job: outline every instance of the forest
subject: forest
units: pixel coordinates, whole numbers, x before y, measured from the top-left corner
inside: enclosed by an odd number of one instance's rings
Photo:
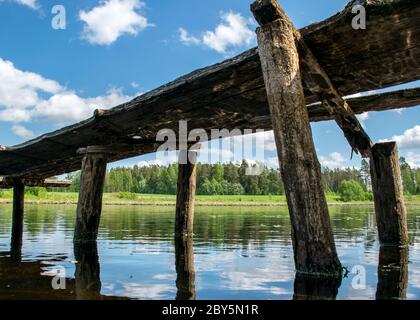
[[[197,164],[197,195],[284,195],[284,186],[281,179],[279,170],[265,167],[260,175],[252,176],[246,174],[247,169],[250,165],[244,160],[240,165],[232,163],[222,164]],[[175,195],[176,191],[178,172],[178,164],[172,164],[166,167],[154,165],[150,166],[119,167],[111,169],[107,174],[105,188],[106,193],[124,192],[129,193]],[[322,176],[325,192],[338,194],[345,200],[372,200],[369,163],[363,159],[360,169],[352,168],[338,169],[322,168]],[[413,195],[420,194],[420,168],[412,168],[404,159],[400,158],[405,195]],[[74,182],[68,191],[77,192],[79,187],[80,172],[69,174],[67,178]]]

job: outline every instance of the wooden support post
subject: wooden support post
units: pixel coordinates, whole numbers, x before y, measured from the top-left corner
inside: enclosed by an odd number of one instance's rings
[[[400,166],[399,161],[397,145],[394,141],[387,143],[378,143],[372,148],[371,161],[371,173],[377,223],[380,243],[385,246],[408,246],[408,238],[407,215],[405,206]]]
[[[107,161],[107,157],[105,154],[97,153],[87,153],[83,160],[81,172],[79,196],[77,210],[77,218],[74,237],[74,241],[89,241],[96,240],[99,226],[102,207],[102,203],[103,191],[105,180]]]
[[[12,255],[20,256],[21,252],[23,239],[24,217],[24,200],[25,186],[21,179],[15,178],[13,181],[13,211],[12,224],[11,245],[11,249]]]
[[[289,212],[291,217],[295,264],[298,272],[319,275],[341,275],[342,269],[335,247],[327,204],[321,179],[321,169],[315,150],[303,90],[300,72],[299,59],[294,37],[294,27],[275,1],[276,21],[265,21],[257,31],[260,57],[278,152],[278,156],[281,167],[281,172],[285,186]],[[272,2],[261,0],[255,2],[251,7],[257,21],[261,22],[268,16],[273,9]]]
[[[180,163],[179,168],[177,190],[176,217],[175,226],[175,236],[192,236],[193,232],[194,211],[196,187],[196,169],[197,153],[194,151],[180,151],[180,160],[182,159],[187,160],[185,164]]]
[[[408,275],[409,253],[407,247],[403,248],[393,246],[391,247],[382,246],[380,249],[378,271],[378,280],[376,296],[376,300],[402,299],[406,298],[408,283]]]
[[[177,289],[177,293],[176,300],[195,300],[196,296],[195,285],[195,274],[194,261],[193,240],[191,236],[183,236],[181,237],[175,237],[175,255],[176,259],[175,263],[177,276],[176,283]]]

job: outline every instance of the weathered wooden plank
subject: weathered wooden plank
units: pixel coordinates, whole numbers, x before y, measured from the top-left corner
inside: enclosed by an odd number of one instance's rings
[[[52,188],[56,187],[58,188],[65,187],[69,187],[72,183],[72,181],[68,180],[40,179],[36,179],[20,178],[20,179],[25,186],[32,187],[39,187]],[[5,188],[5,189],[14,187],[14,178],[7,177],[5,178],[0,178],[0,188]]]
[[[327,203],[321,180],[321,168],[315,151],[310,124],[305,102],[300,72],[299,59],[294,36],[294,27],[282,10],[277,10],[278,19],[263,25],[257,29],[259,51],[271,114],[282,178],[285,186],[288,207],[292,225],[292,236],[294,251],[295,267],[298,272],[307,274],[340,276],[343,269],[338,259],[332,232]],[[270,12],[273,6],[267,6],[268,1],[258,0],[250,6],[258,22],[266,20],[260,18],[265,16],[266,9]]]
[[[28,176],[33,175],[44,177],[61,174],[67,171],[80,169],[80,159],[75,156],[77,149],[91,145],[105,145],[121,143],[127,143],[127,138],[137,134],[148,140],[154,139],[157,131],[164,128],[177,129],[179,120],[188,119],[190,127],[208,129],[215,128],[238,129],[245,128],[253,129],[252,125],[258,125],[251,120],[268,115],[268,106],[260,62],[258,56],[258,49],[254,48],[236,57],[210,67],[198,70],[102,114],[77,124],[43,136],[18,146],[12,147],[11,151],[41,159],[47,154],[53,164],[44,163],[40,160],[29,161],[11,155],[6,152],[0,152],[0,175],[13,176],[23,174]],[[317,58],[341,96],[372,90],[420,79],[420,26],[418,22],[420,15],[420,1],[414,0],[372,1],[358,1],[366,6],[369,27],[365,30],[353,30],[351,26],[352,15],[350,6],[335,16],[323,22],[312,25],[300,30],[305,42]],[[311,93],[310,88],[304,87],[307,105],[320,101],[320,97]],[[119,160],[124,158],[128,155],[121,154]]]

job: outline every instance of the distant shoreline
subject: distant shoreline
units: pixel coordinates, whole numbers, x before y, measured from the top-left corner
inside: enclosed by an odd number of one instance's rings
[[[196,207],[287,207],[286,195],[212,195],[208,196],[204,195],[196,195]],[[104,193],[103,198],[103,202],[104,206],[142,206],[149,207],[153,206],[160,207],[174,207],[176,204],[176,195],[145,194],[123,193]],[[45,193],[35,194],[29,193],[25,194],[25,203],[28,205],[77,205],[79,194],[76,192],[43,192]],[[326,193],[326,198],[329,206],[361,206],[366,207],[375,205],[372,201],[367,200],[357,201],[343,202],[337,194]],[[13,190],[5,190],[0,196],[0,204],[12,204],[13,200]],[[406,204],[409,206],[420,206],[420,196],[406,196]]]
[[[196,203],[196,207],[287,207],[286,203],[243,203],[239,202],[235,203],[211,203],[207,202],[201,203],[200,202]],[[103,206],[140,207],[175,207],[175,203],[136,203],[132,202],[128,203],[122,202],[104,202]],[[77,201],[62,201],[34,200],[28,200],[30,201],[25,201],[25,205],[77,205]],[[369,207],[373,207],[375,203],[368,202],[364,203],[352,202],[329,202],[327,206],[352,206]],[[0,200],[0,204],[10,205],[14,202],[11,200]],[[420,202],[406,202],[406,206],[420,206]]]

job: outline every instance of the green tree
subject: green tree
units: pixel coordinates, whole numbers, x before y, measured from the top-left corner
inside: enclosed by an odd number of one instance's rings
[[[342,201],[346,202],[355,201],[362,201],[366,199],[366,195],[364,190],[360,183],[354,180],[345,180],[340,183],[340,185],[338,193]]]

